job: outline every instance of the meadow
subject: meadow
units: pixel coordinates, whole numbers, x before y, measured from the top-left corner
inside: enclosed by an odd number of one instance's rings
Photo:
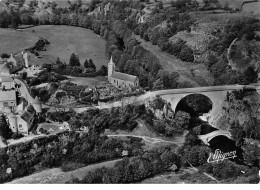
[[[57,7],[69,7],[69,4],[67,0],[42,0],[40,1],[47,2],[51,2],[55,1],[57,3]],[[91,1],[92,0],[82,0],[82,4],[89,4]],[[27,4],[31,1],[33,0],[26,0],[25,3]],[[75,2],[77,0],[70,0],[71,2]]]
[[[0,54],[5,53],[12,54],[10,53],[15,53],[29,47],[33,46],[36,41],[37,41],[38,37],[35,36],[30,33],[19,31],[18,31],[11,29],[6,29],[0,28]]]
[[[43,26],[38,26],[22,30],[0,29],[0,53],[9,53],[9,54],[21,51],[34,45],[38,38],[42,37],[48,40],[51,44],[47,46],[47,51],[42,51],[39,53],[50,60],[55,61],[59,57],[62,61],[69,62],[69,59],[72,53],[78,54],[82,65],[86,59],[92,59],[99,70],[101,65],[107,65],[108,60],[105,54],[105,40],[100,37],[90,30],[78,27],[64,26],[55,26],[45,25]]]

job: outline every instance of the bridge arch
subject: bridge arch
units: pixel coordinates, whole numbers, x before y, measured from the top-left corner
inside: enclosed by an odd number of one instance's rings
[[[211,99],[207,96],[203,94],[197,93],[192,93],[194,94],[189,94],[181,98],[179,102],[177,104],[175,108],[175,113],[177,113],[179,111],[183,111],[188,113],[192,116],[190,117],[198,117],[204,114],[204,113],[208,113],[212,110],[213,106],[213,103]]]
[[[201,139],[204,143],[208,145],[212,143],[210,143],[211,141],[214,145],[214,140],[215,142],[216,138],[224,137],[225,138],[231,139],[231,135],[230,132],[226,131],[218,130],[216,131],[214,131],[205,135],[198,135],[199,139]]]
[[[210,141],[217,137],[226,137],[230,139],[231,139],[231,135],[229,134],[215,134],[217,135],[207,138],[207,142],[210,143]]]

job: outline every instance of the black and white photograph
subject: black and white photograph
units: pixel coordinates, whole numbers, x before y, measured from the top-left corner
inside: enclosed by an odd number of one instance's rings
[[[120,184],[119,188],[154,188],[151,184],[159,184],[156,189],[167,183],[167,188],[192,188],[204,186],[226,189],[233,188],[217,186],[222,185],[248,184],[248,188],[257,189],[260,183],[260,0],[0,0],[0,188],[14,188],[13,184],[26,185],[36,184],[34,188],[45,188],[42,184],[57,185],[48,188],[79,188],[97,188],[101,184],[115,184],[111,186],[101,186],[114,190]]]

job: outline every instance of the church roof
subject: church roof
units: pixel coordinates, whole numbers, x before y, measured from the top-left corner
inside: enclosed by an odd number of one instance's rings
[[[119,72],[113,72],[112,76],[110,77],[118,79],[125,81],[135,82],[137,78],[137,76],[127,74]]]
[[[16,101],[16,93],[13,89],[13,91],[0,91],[0,102],[11,101]]]

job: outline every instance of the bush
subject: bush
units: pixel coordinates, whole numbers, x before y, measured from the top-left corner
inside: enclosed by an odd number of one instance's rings
[[[173,151],[171,147],[160,147],[160,149],[152,149],[145,153],[140,156],[130,158],[126,158],[121,161],[116,162],[113,168],[105,168],[105,167],[97,169],[91,172],[86,173],[86,177],[82,180],[74,180],[70,183],[111,183],[115,184],[122,183],[128,183],[139,182],[144,179],[166,171],[174,164],[179,168],[179,158]]]

